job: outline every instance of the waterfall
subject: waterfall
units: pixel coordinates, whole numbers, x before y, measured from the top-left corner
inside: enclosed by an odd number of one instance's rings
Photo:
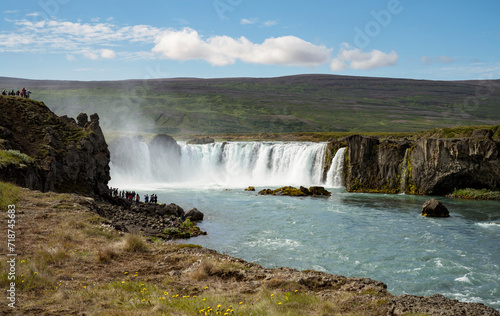
[[[216,185],[228,187],[264,186],[268,187],[285,185],[302,186],[324,185],[321,181],[327,143],[292,142],[288,143],[280,142],[229,142],[200,145],[187,144],[180,142],[180,156],[168,155],[160,159],[147,151],[147,143],[141,143],[133,150],[124,151],[119,155],[111,155],[120,157],[120,161],[112,161],[111,168],[112,186],[123,186],[123,184],[150,183],[163,183],[167,185],[183,186],[204,185]],[[129,154],[134,157],[121,157]]]
[[[345,147],[338,149],[333,159],[330,167],[327,173],[326,184],[328,187],[332,187],[339,188],[344,186],[343,181],[343,175],[344,159]]]
[[[400,184],[400,193],[406,193],[407,189],[407,182],[408,162],[408,151],[409,153],[408,147],[405,152],[405,154],[403,160],[401,164],[401,168],[400,175],[401,173]]]

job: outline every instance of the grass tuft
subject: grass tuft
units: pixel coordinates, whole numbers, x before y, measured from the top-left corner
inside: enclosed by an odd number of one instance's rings
[[[104,248],[99,250],[97,254],[97,258],[98,262],[103,263],[108,263],[115,259],[119,257],[119,253],[115,248],[111,246],[108,246]]]
[[[124,250],[128,252],[144,252],[148,251],[148,247],[149,248],[147,243],[142,237],[137,235],[130,234],[125,236],[124,241]]]

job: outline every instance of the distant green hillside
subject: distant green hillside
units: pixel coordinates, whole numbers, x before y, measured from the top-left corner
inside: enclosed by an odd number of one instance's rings
[[[324,75],[301,75],[278,78],[174,79],[83,82],[73,81],[46,81],[0,78],[0,90],[26,87],[33,92],[32,97],[43,102],[59,115],[75,117],[81,112],[98,113],[103,127],[107,130],[158,132],[173,134],[233,133],[344,132],[412,132],[440,127],[500,124],[500,80],[486,81],[433,81]]]

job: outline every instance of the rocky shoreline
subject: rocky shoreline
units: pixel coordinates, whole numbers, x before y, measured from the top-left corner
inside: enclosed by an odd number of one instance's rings
[[[435,315],[500,316],[500,312],[483,304],[460,302],[437,294],[429,297],[422,297],[410,295],[394,295],[388,292],[386,284],[367,278],[341,276],[312,270],[301,271],[287,267],[269,268],[192,244],[178,244],[171,242],[156,242],[138,247],[135,243],[130,246],[131,234],[106,229],[106,219],[96,215],[120,210],[116,205],[73,194],[42,193],[19,188],[21,198],[18,204],[20,229],[24,232],[22,240],[19,244],[20,256],[30,263],[27,269],[36,269],[37,274],[30,273],[33,285],[18,291],[21,301],[19,312],[25,315],[74,314],[104,314],[127,308],[142,315],[155,315],[161,312],[178,315],[192,315],[213,305],[213,315],[218,305],[240,310],[245,315],[255,314],[260,315],[258,304],[266,304],[264,308],[273,311],[268,315],[344,315]],[[171,204],[159,208],[178,215],[179,209]],[[141,205],[136,209],[131,208],[126,214],[145,209],[149,205]],[[40,270],[38,260],[43,260],[45,270]],[[124,302],[114,299],[116,295],[124,297]],[[1,305],[0,312],[6,312],[6,305]],[[36,253],[44,253],[46,257],[37,257]],[[186,310],[192,304],[196,310]],[[148,304],[140,304],[146,299],[150,300]],[[78,304],[83,298],[87,304]],[[56,259],[56,253],[64,260]],[[57,278],[50,277],[55,273]]]
[[[196,227],[196,222],[203,220],[204,214],[195,208],[185,212],[183,208],[173,203],[169,204],[147,203],[141,202],[137,203],[118,197],[113,197],[96,203],[93,199],[88,198],[88,206],[99,215],[109,220],[110,225],[119,231],[132,233],[165,240],[194,237],[207,234]]]

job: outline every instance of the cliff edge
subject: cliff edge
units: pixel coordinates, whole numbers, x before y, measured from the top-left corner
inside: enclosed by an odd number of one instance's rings
[[[87,114],[80,114],[77,120],[63,116],[59,118],[42,102],[11,96],[0,96],[0,180],[11,182],[34,190],[78,193],[88,195],[104,195],[110,193],[107,184],[110,179],[109,168],[110,154],[101,129],[99,125],[99,118],[97,114],[91,115],[89,120]]]
[[[328,145],[327,159],[331,160],[340,147],[346,147],[344,159],[344,172],[343,177],[346,188],[349,192],[397,193],[419,194],[426,195],[446,195],[457,189],[484,189],[496,191],[500,190],[500,140],[498,135],[500,126],[492,126],[488,128],[464,128],[448,129],[448,136],[441,130],[417,134],[413,137],[401,138],[395,138],[354,135],[331,140]]]

